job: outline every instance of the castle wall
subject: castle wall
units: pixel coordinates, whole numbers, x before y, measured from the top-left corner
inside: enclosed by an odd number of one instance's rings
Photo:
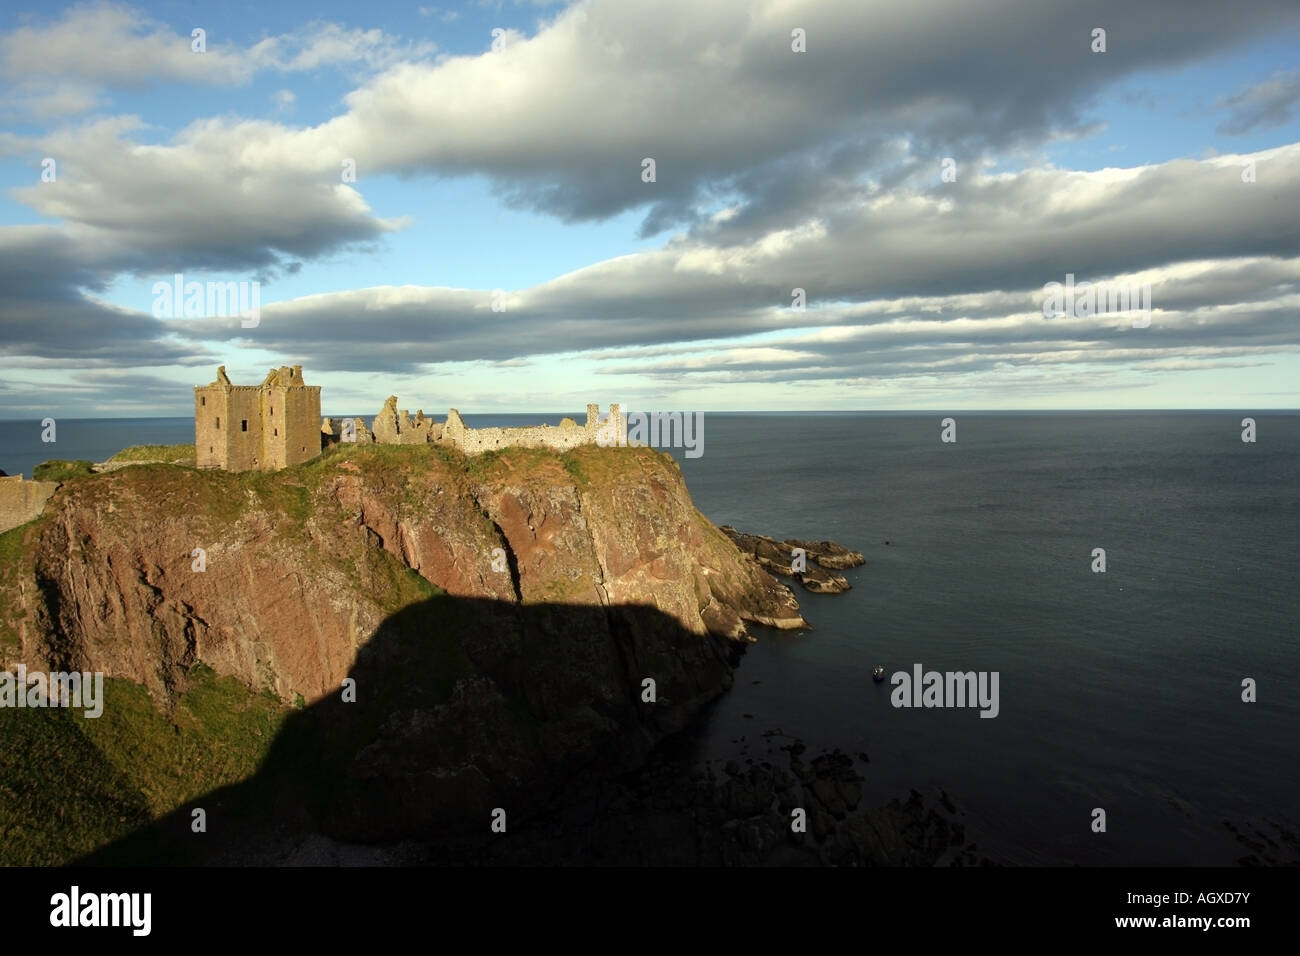
[[[262,429],[263,397],[261,388],[254,386],[232,386],[227,395],[227,417],[222,419],[220,429],[225,434],[226,450],[225,470],[243,471],[263,468],[262,460],[265,455]]]
[[[46,503],[59,486],[58,482],[24,480],[21,476],[0,476],[0,533],[4,532],[33,520],[41,514]]]
[[[603,442],[611,446],[626,444],[626,418],[617,405],[612,405],[610,415],[600,420],[598,405],[588,404],[586,426],[579,426],[572,418],[564,418],[558,426],[546,424],[522,427],[468,428],[456,409],[449,410],[446,420],[440,425],[424,418],[421,412],[412,422],[407,411],[397,409],[395,397],[390,396],[373,423],[373,441],[380,444],[414,444],[433,443],[456,448],[469,456],[509,447],[544,448],[565,451],[585,445]],[[333,422],[326,420],[327,435],[337,430]]]
[[[287,416],[286,407],[288,403],[285,396],[286,388],[264,386],[260,390],[260,400],[263,425],[262,438],[262,467],[268,470],[276,470],[286,466],[289,435],[285,423]]]
[[[320,386],[277,386],[265,389],[263,402],[267,410],[264,440],[266,449],[267,467],[277,469],[304,462],[316,457],[321,449]]]
[[[546,448],[564,451],[594,442],[594,435],[588,429],[576,426],[562,427],[541,425],[524,427],[463,428],[449,434],[445,428],[441,443],[456,447],[466,454],[471,455],[508,447]]]
[[[285,408],[285,424],[280,433],[286,438],[283,442],[283,467],[308,462],[321,453],[321,385],[298,385],[280,390]]]
[[[215,423],[218,418],[224,423],[229,421],[226,397],[226,387],[219,386],[195,387],[195,442],[196,466],[200,468],[224,468],[227,455],[225,432],[216,427]]]

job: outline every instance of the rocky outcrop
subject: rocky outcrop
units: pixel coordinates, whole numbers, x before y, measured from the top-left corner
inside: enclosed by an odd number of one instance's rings
[[[816,542],[793,539],[778,541],[768,536],[743,533],[726,524],[720,528],[737,546],[741,551],[753,557],[761,567],[771,573],[795,578],[808,590],[814,593],[841,593],[851,588],[850,582],[842,575],[832,572],[865,564],[864,555],[829,540]],[[798,571],[794,552],[797,547],[804,550],[804,568]]]

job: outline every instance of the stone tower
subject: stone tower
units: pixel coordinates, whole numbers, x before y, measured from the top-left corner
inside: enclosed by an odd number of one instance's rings
[[[304,385],[301,366],[294,365],[271,370],[260,386],[235,386],[228,380],[224,365],[218,369],[216,380],[208,386],[195,388],[195,440],[196,462],[199,468],[218,468],[231,471],[276,470],[312,459],[320,453],[320,387]]]

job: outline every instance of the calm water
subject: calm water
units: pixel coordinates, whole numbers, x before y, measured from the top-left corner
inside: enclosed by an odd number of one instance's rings
[[[734,690],[715,707],[696,744],[701,757],[766,756],[774,727],[819,747],[868,753],[867,792],[883,800],[912,788],[944,788],[967,812],[968,830],[983,848],[1020,863],[1231,864],[1248,852],[1233,840],[1221,821],[1300,821],[1300,561],[1300,415],[1257,413],[1258,443],[1240,441],[1241,413],[958,416],[958,443],[939,442],[939,416],[709,416],[703,458],[679,458],[697,506],[714,521],[779,537],[832,538],[864,552],[869,564],[847,573],[855,588],[843,596],[799,595],[813,632],[797,636],[765,631],[743,660]],[[894,709],[889,702],[890,685],[871,682],[872,666],[909,670],[918,661],[927,669],[999,671],[1001,713],[981,720],[976,710]],[[1089,826],[1094,806],[1107,811],[1108,832],[1094,835]],[[1258,703],[1240,701],[1241,678],[1258,681]],[[1106,548],[1107,574],[1091,573],[1091,551]]]
[[[796,635],[762,630],[740,666],[734,690],[720,701],[687,744],[698,759],[785,759],[773,730],[803,739],[812,751],[833,748],[869,754],[865,788],[872,801],[943,787],[966,813],[969,834],[984,850],[1018,863],[1231,864],[1246,853],[1221,823],[1300,822],[1300,562],[1300,414],[1215,412],[1127,414],[957,415],[958,443],[939,442],[939,415],[707,415],[703,458],[680,460],[696,504],[711,520],[778,537],[832,538],[866,553],[868,565],[846,572],[855,588],[843,596],[799,595],[814,631]],[[103,459],[127,444],[192,442],[191,419],[59,421],[57,445],[42,445],[38,422],[0,422],[0,469],[26,472],[46,457]],[[909,671],[917,661],[927,669],[1000,672],[1000,716],[981,720],[977,710],[894,709],[889,685],[871,682],[872,666]],[[465,416],[472,426],[558,420],[553,416]],[[1239,421],[1248,413],[1258,421],[1258,443],[1241,443]],[[1258,703],[1240,702],[1242,677],[1258,681]],[[1092,808],[1107,810],[1108,833],[1090,832]],[[1106,548],[1108,573],[1091,573],[1091,551]]]

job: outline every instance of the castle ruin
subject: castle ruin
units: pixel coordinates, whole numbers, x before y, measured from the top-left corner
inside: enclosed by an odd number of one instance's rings
[[[413,420],[407,409],[397,409],[397,397],[390,396],[369,429],[363,419],[352,419],[351,439],[343,435],[346,419],[325,418],[321,429],[325,446],[348,440],[363,444],[434,444],[456,448],[468,456],[510,447],[545,448],[563,451],[589,444],[618,445],[617,435],[626,445],[626,420],[618,404],[611,405],[609,415],[601,419],[597,403],[588,404],[585,425],[579,425],[571,418],[563,418],[558,426],[544,424],[520,427],[469,428],[454,407],[441,424],[425,416],[420,409]]]
[[[469,428],[454,407],[440,424],[419,410],[413,420],[406,409],[398,410],[396,396],[390,396],[368,429],[363,419],[322,419],[320,413],[320,386],[305,386],[300,365],[273,368],[260,386],[233,386],[222,365],[213,384],[195,387],[195,450],[197,467],[233,471],[276,470],[316,458],[324,447],[344,441],[362,444],[433,444],[456,448],[468,456],[509,447],[547,448],[562,451],[589,444],[626,444],[626,419],[618,404],[611,405],[609,415],[601,419],[598,404],[588,404],[585,424],[564,417],[557,427],[546,424],[522,427]]]
[[[305,386],[300,365],[271,370],[262,384],[257,386],[238,386],[231,383],[223,366],[219,367],[216,380],[208,386],[195,387],[195,462],[199,468],[218,468],[230,471],[275,470],[314,459],[321,451],[320,422],[320,386]]]

